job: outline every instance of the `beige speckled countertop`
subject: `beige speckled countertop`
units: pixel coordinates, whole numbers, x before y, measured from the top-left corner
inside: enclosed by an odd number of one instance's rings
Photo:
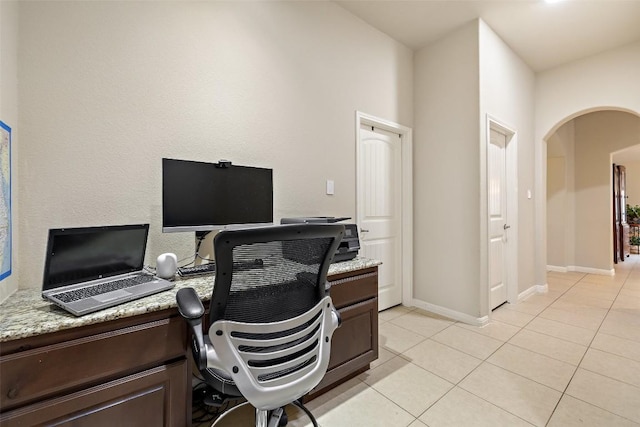
[[[42,299],[40,290],[36,289],[18,290],[0,305],[0,343],[27,337],[123,318],[161,310],[176,307],[175,296],[178,290],[184,287],[193,287],[203,300],[210,300],[213,284],[213,276],[202,276],[193,278],[175,281],[176,285],[173,289],[80,317],[75,316]],[[329,275],[344,273],[380,265],[380,261],[357,257],[354,260],[332,264],[329,269]]]

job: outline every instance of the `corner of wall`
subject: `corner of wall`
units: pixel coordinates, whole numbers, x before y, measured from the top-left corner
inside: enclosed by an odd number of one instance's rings
[[[17,72],[18,14],[18,2],[12,1],[0,1],[0,115],[0,119],[12,129],[11,150],[10,154],[11,162],[10,168],[11,172],[11,201],[17,200],[17,166],[18,152],[17,148],[18,122],[18,110],[17,93],[18,89]],[[5,300],[18,289],[17,249],[18,245],[17,219],[18,215],[17,203],[11,203],[11,225],[10,235],[12,239],[12,273],[0,282],[0,303]]]
[[[433,307],[439,307],[473,317],[480,314],[481,309],[478,280],[480,274],[479,237],[480,220],[469,220],[468,212],[479,212],[479,127],[478,21],[465,25],[415,53],[414,72],[414,164],[419,164],[421,168],[414,168],[414,181],[421,184],[414,187],[414,218],[419,219],[414,222],[415,241],[414,257],[421,261],[414,264],[414,299],[427,302]],[[453,227],[442,227],[442,224],[457,224]],[[442,186],[443,178],[449,183]]]

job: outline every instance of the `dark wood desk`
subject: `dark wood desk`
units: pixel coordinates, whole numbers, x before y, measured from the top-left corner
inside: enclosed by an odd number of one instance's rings
[[[129,426],[157,426],[178,427],[191,425],[191,369],[187,327],[175,308],[171,307],[147,313],[0,342],[0,426],[32,426],[52,423],[77,426],[112,426],[126,419]],[[332,297],[343,318],[343,325],[333,335],[330,366],[324,380],[306,399],[310,399],[365,370],[378,355],[377,265],[329,276]],[[38,309],[45,307],[39,302]]]

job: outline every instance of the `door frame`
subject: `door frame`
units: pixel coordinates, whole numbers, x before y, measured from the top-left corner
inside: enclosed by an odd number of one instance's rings
[[[362,207],[358,203],[358,192],[361,186],[358,167],[361,154],[359,144],[361,135],[360,131],[361,125],[371,126],[400,135],[401,151],[401,184],[402,192],[401,237],[402,241],[401,248],[402,304],[409,307],[413,299],[413,174],[412,170],[413,162],[413,154],[412,129],[394,122],[376,117],[356,110],[355,118],[356,140],[356,157],[355,178],[356,186],[355,190],[356,198],[356,219],[360,217]]]
[[[506,216],[508,223],[511,227],[509,231],[509,245],[506,254],[506,266],[505,271],[507,291],[507,303],[514,303],[518,301],[519,297],[517,284],[518,272],[518,195],[517,154],[517,133],[514,128],[488,114],[486,120],[484,156],[483,177],[484,184],[482,192],[484,203],[484,223],[482,227],[483,231],[481,237],[484,242],[481,246],[484,251],[482,255],[484,268],[483,283],[480,295],[484,295],[481,302],[482,312],[490,315],[490,296],[488,285],[490,281],[489,261],[489,247],[490,241],[489,237],[488,174],[488,147],[490,143],[490,132],[494,130],[506,136],[505,155],[506,169],[505,173],[507,202],[506,211]]]

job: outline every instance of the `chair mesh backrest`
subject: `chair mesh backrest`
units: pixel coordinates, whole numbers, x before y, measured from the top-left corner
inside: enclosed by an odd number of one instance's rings
[[[317,304],[323,294],[318,290],[318,286],[324,287],[324,283],[318,284],[321,263],[333,239],[320,238],[311,240],[277,241],[237,246],[233,249],[233,273],[229,295],[223,319],[251,323],[261,323],[285,320],[303,314]]]
[[[256,235],[254,240],[251,230],[245,230],[235,236],[233,231],[220,233],[214,241],[217,269],[211,307],[210,323],[220,320],[227,320],[250,323],[266,323],[286,320],[306,312],[316,305],[327,293],[325,288],[326,274],[330,260],[338,245],[341,235],[336,236],[336,228],[330,233],[331,226],[305,225],[271,227],[268,233],[260,234],[260,230],[254,232]],[[317,230],[309,234],[308,230]],[[277,232],[284,229],[284,234]]]
[[[328,366],[330,354],[330,338],[339,323],[325,284],[330,261],[344,232],[342,225],[286,225],[254,230],[250,229],[222,232],[215,237],[216,276],[210,309],[210,322],[209,337],[218,359],[220,368],[230,373],[234,382],[244,397],[258,409],[272,409],[292,401],[307,393],[320,382]]]

